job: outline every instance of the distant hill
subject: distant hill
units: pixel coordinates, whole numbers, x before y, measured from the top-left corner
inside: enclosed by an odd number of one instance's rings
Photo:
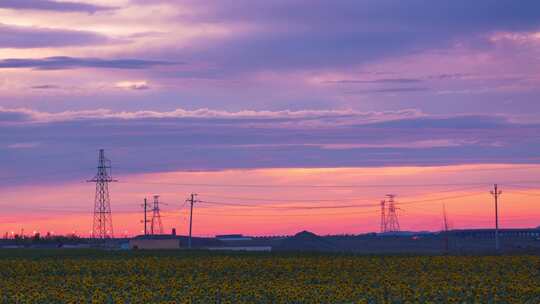
[[[335,251],[337,248],[335,244],[331,241],[308,231],[302,231],[293,236],[284,239],[276,246],[275,250],[292,251]]]

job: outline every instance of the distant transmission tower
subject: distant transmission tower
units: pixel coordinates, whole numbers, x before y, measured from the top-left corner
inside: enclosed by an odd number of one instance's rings
[[[100,148],[99,152],[97,172],[96,176],[87,182],[95,182],[96,186],[93,223],[92,233],[92,237],[102,239],[114,237],[113,229],[110,202],[109,190],[108,186],[109,182],[115,182],[116,180],[112,179],[110,172],[111,170],[111,161],[105,157],[104,150]]]
[[[380,232],[382,233],[386,232],[387,229],[386,224],[386,201],[384,200],[383,199],[380,203],[381,207],[381,211],[380,226]]]
[[[446,208],[444,202],[443,205],[443,222],[444,236],[445,248],[445,252],[448,252],[449,250],[449,238],[448,240],[449,225],[447,217]]]
[[[448,232],[449,230],[449,225],[447,217],[446,208],[444,202],[443,205],[443,228],[445,232]]]
[[[388,200],[388,214],[386,220],[386,232],[399,232],[400,228],[398,219],[396,211],[395,200],[394,202],[395,195],[391,194],[387,194]]]
[[[157,234],[163,234],[163,227],[160,214],[160,209],[159,204],[160,204],[158,195],[154,195],[153,207],[152,210],[153,212],[151,222],[151,233],[152,235]]]

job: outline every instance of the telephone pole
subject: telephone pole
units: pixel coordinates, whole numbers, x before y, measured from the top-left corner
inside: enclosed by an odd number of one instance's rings
[[[188,199],[187,198],[186,202],[190,203],[190,216],[189,229],[188,248],[191,249],[192,247],[192,225],[193,213],[193,209],[194,203],[199,202],[199,201],[194,198],[198,195],[194,193],[192,193]]]
[[[111,161],[105,157],[104,149],[99,150],[97,173],[95,177],[87,182],[95,182],[96,184],[95,200],[94,205],[94,215],[93,222],[92,237],[102,239],[109,238],[113,238],[113,229],[111,212],[109,191],[108,186],[110,182],[117,182],[111,176],[110,172],[111,170]]]
[[[498,185],[494,183],[494,190],[490,192],[494,197],[495,207],[495,247],[498,252],[500,248],[499,237],[499,228],[498,209],[498,199],[502,192],[501,190],[498,190]]]
[[[147,235],[147,224],[149,221],[147,219],[147,210],[148,208],[147,199],[145,196],[143,205],[144,209],[144,217],[143,221],[144,225],[144,235]]]
[[[160,204],[158,195],[154,195],[153,208],[152,207],[153,212],[151,222],[151,233],[153,236],[157,230],[158,234],[163,234],[163,227],[160,214],[160,209],[159,204]]]

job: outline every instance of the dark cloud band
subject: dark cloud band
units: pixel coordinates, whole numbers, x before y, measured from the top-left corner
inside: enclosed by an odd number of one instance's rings
[[[93,163],[96,149],[106,148],[119,166],[124,168],[135,167],[130,173],[174,170],[285,167],[382,166],[389,165],[440,165],[444,164],[537,162],[537,156],[540,151],[540,141],[532,135],[538,133],[540,125],[512,123],[507,117],[494,115],[473,115],[436,116],[410,111],[379,113],[368,113],[335,111],[277,112],[224,112],[207,110],[164,112],[111,112],[105,110],[51,113],[19,109],[9,110],[3,109],[0,113],[0,131],[2,135],[0,143],[0,161],[5,164],[7,172],[19,170],[42,170],[43,155],[63,155],[67,150],[80,163]],[[63,156],[46,160],[48,166],[70,169]],[[39,143],[39,145],[23,145],[26,149],[13,149],[14,145],[21,147],[20,143]],[[10,162],[14,157],[25,161]]]
[[[0,48],[30,48],[53,47],[76,46],[82,46],[102,44],[113,42],[113,40],[103,35],[91,32],[70,30],[30,27],[8,26],[0,23]]]
[[[44,70],[54,70],[80,68],[98,68],[121,69],[143,69],[161,65],[180,64],[162,61],[138,59],[112,59],[90,58],[84,58],[60,56],[57,57],[50,57],[38,59],[8,59],[0,60],[0,68],[26,68]]]

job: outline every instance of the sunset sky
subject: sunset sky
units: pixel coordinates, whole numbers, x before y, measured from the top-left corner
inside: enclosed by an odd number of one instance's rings
[[[187,210],[184,200],[195,191],[203,201],[196,206],[193,232],[197,235],[233,234],[278,235],[307,230],[322,234],[359,233],[379,230],[379,202],[389,193],[396,194],[402,230],[441,230],[443,203],[453,229],[492,227],[494,210],[491,189],[496,182],[501,186],[501,226],[506,227],[535,227],[540,225],[540,4],[537,0],[456,0],[442,1],[352,0],[348,1],[290,0],[255,1],[251,0],[87,0],[83,1],[21,0],[0,0],[0,233],[44,232],[88,234],[91,229],[95,185],[85,182],[95,176],[98,150],[103,148],[113,165],[113,176],[120,181],[110,186],[115,235],[141,233],[142,199],[161,194],[165,229],[187,233]]]

